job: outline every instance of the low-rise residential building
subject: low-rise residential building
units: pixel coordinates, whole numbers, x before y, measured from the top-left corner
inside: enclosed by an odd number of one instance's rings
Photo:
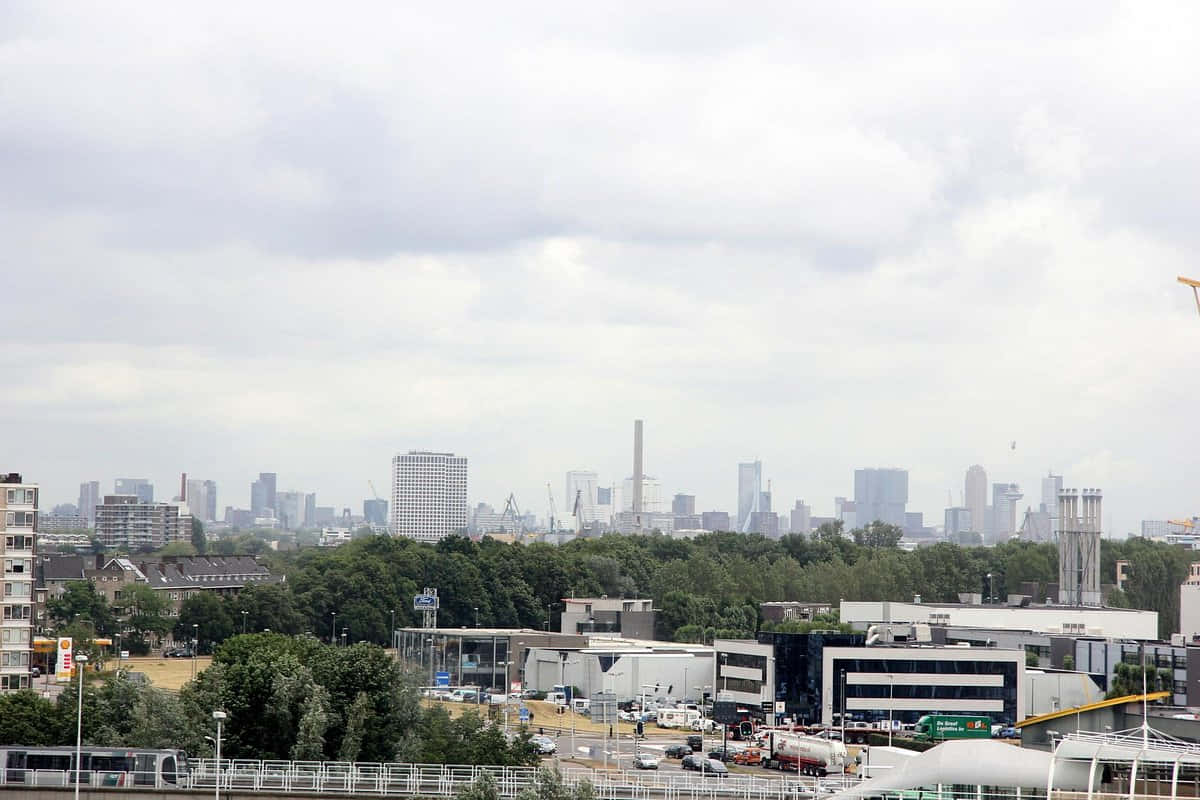
[[[271,574],[267,567],[249,556],[191,556],[145,559],[126,557],[109,558],[104,556],[89,557],[56,554],[39,556],[37,573],[39,630],[48,630],[51,626],[46,608],[50,600],[61,595],[70,581],[88,580],[118,614],[124,612],[129,588],[138,584],[148,585],[167,601],[167,616],[177,617],[184,601],[201,592],[212,592],[221,596],[235,595],[248,585],[284,582],[284,576]]]
[[[40,514],[38,528],[39,534],[56,533],[71,531],[86,530],[90,528],[88,518],[81,514]]]

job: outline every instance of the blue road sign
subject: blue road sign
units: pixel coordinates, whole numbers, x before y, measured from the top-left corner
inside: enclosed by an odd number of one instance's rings
[[[530,717],[530,713],[529,708],[523,705],[519,710],[519,718],[521,722],[527,722]]]
[[[440,688],[449,687],[450,683],[450,673],[447,671],[440,671],[435,674],[435,686]]]

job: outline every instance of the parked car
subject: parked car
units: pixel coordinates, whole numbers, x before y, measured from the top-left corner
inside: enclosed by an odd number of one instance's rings
[[[643,770],[657,770],[659,763],[658,759],[646,753],[635,755],[634,762],[635,769]]]
[[[547,736],[541,735],[531,737],[530,741],[537,749],[540,755],[546,755],[556,753],[557,746],[554,740]]]
[[[162,656],[166,658],[176,657],[181,658],[192,658],[196,654],[192,647],[188,646],[183,647],[173,648],[164,650]]]
[[[690,735],[686,737],[686,742],[693,751],[699,751],[703,749],[703,737],[699,735]]]
[[[729,775],[729,771],[725,764],[720,760],[708,758],[702,770],[705,775],[712,775],[718,777],[725,777]]]
[[[690,770],[697,771],[701,770],[701,762],[706,760],[703,756],[699,756],[693,753],[694,754],[685,755],[681,762],[681,768],[684,770]]]
[[[714,749],[708,753],[708,758],[713,760],[722,761],[720,762],[734,761],[740,751],[731,748],[727,751],[723,749]]]
[[[1011,739],[1021,739],[1021,734],[1015,727],[1009,726],[1000,730],[998,738]]]
[[[693,752],[691,746],[687,744],[674,744],[666,747],[664,751],[664,755],[669,758],[677,758],[681,759]]]

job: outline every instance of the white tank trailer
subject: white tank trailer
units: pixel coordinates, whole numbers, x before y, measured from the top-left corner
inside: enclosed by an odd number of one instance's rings
[[[765,753],[763,764],[764,768],[786,769],[795,770],[803,774],[821,776],[831,773],[844,773],[848,759],[847,749],[841,741],[832,740],[781,731],[770,731],[764,745]]]

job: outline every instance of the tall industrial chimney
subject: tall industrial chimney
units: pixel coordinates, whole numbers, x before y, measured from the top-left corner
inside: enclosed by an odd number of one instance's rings
[[[634,450],[632,510],[635,515],[636,523],[640,528],[640,518],[636,517],[642,514],[643,496],[643,420],[636,419],[634,425]]]

